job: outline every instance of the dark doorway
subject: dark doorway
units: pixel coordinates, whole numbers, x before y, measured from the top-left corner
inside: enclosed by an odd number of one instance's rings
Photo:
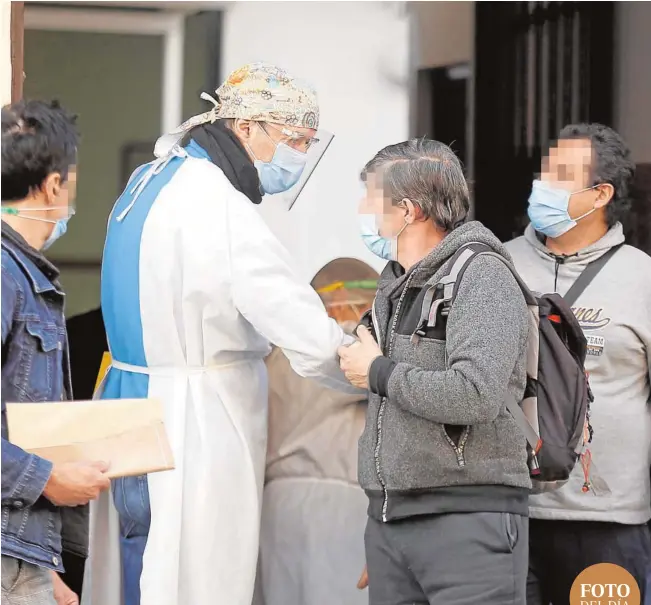
[[[449,145],[465,166],[467,157],[467,88],[470,71],[467,63],[449,66],[421,70],[418,75],[419,122],[417,126],[418,136],[428,136]]]
[[[586,121],[612,125],[614,2],[476,2],[474,179],[475,215],[505,241],[521,233],[526,223],[526,204],[534,175],[539,169],[541,157],[564,124]]]

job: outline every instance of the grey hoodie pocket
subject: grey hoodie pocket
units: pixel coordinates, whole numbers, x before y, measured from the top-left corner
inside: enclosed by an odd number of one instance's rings
[[[455,426],[441,425],[441,430],[444,438],[452,449],[457,459],[457,463],[461,468],[465,467],[465,449],[471,430],[471,426],[459,427]]]

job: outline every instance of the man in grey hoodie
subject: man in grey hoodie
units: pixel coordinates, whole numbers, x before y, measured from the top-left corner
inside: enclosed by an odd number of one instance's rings
[[[543,163],[539,181],[535,181],[529,203],[530,223],[524,236],[507,244],[519,272],[532,290],[565,295],[586,266],[617,246],[621,246],[579,297],[573,308],[589,343],[586,365],[595,399],[590,413],[594,434],[590,447],[591,459],[584,458],[562,490],[531,497],[529,605],[567,604],[571,585],[578,574],[588,566],[606,561],[626,568],[639,583],[644,603],[645,583],[651,560],[651,543],[647,522],[651,516],[649,477],[651,446],[651,422],[649,413],[651,352],[651,258],[641,251],[625,245],[621,222],[630,209],[629,190],[635,168],[622,138],[610,128],[597,124],[584,124],[565,127]],[[591,480],[592,490],[582,490],[586,474]]]
[[[467,267],[447,319],[441,315],[420,339],[415,339],[428,282],[433,284],[450,269],[450,259],[463,245],[479,241],[509,260],[507,251],[490,231],[477,222],[464,223],[469,209],[468,189],[459,160],[446,145],[422,138],[383,148],[367,165],[362,175],[368,192],[361,206],[363,238],[370,250],[390,261],[380,278],[371,320],[357,330],[360,342],[340,349],[342,367],[353,384],[370,389],[365,429],[359,443],[359,480],[369,499],[368,522],[365,537],[370,605],[389,605],[419,603],[522,605],[526,593],[529,479],[525,439],[504,406],[509,394],[521,400],[525,384],[525,352],[528,333],[527,310],[522,292],[508,268],[498,258],[479,256]]]

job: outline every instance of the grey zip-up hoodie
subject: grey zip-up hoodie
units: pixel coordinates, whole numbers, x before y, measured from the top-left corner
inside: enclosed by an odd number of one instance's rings
[[[651,352],[651,257],[631,246],[623,246],[609,261],[577,300],[573,309],[588,341],[588,354],[586,366],[595,400],[591,406],[591,423],[594,429],[593,442],[589,445],[594,464],[591,470],[593,490],[583,493],[584,474],[582,464],[577,464],[568,484],[558,491],[531,497],[531,517],[542,519],[606,521],[628,524],[646,523],[651,517],[649,478],[649,466],[651,458],[651,418],[649,413]],[[618,223],[599,241],[574,255],[558,257],[553,255],[530,225],[523,236],[507,244],[519,273],[533,291],[565,294],[589,262],[597,259],[612,247],[625,241],[622,228]]]
[[[417,327],[427,283],[433,284],[448,271],[449,260],[462,245],[472,242],[485,243],[499,254],[509,258],[508,252],[495,236],[478,222],[470,222],[452,231],[430,254],[407,273],[396,263],[390,263],[381,276],[373,312],[373,332],[385,355],[372,363],[369,375],[370,394],[365,429],[359,443],[359,480],[370,499],[369,515],[384,521],[424,514],[452,512],[509,512],[527,515],[529,482],[525,439],[505,407],[508,391],[520,400],[526,384],[525,355],[528,330],[526,303],[520,289],[508,268],[497,258],[480,255],[467,267],[448,317],[446,330],[444,317],[415,344],[411,337]]]

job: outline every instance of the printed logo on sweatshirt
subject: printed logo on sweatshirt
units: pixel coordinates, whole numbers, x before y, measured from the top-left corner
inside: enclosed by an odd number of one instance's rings
[[[586,336],[587,344],[587,355],[599,357],[603,354],[605,343],[605,337],[591,334],[589,332],[601,329],[608,325],[611,320],[609,317],[604,317],[604,308],[574,307],[572,309],[580,325]]]
[[[605,341],[604,337],[600,336],[592,335],[586,335],[587,345],[587,354],[594,356],[601,356],[603,352]]]
[[[595,330],[602,329],[610,323],[611,319],[607,317],[603,317],[604,309],[602,308],[574,307],[572,309],[583,330]]]

